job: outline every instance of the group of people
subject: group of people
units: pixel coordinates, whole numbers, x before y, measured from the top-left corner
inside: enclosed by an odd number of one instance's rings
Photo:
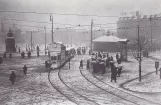
[[[5,52],[3,54],[3,58],[7,58],[7,53]],[[8,54],[9,54],[9,58],[12,58],[12,53],[10,51]]]
[[[10,75],[9,79],[12,83],[14,85],[16,78],[16,74],[13,70],[12,73]],[[23,70],[24,75],[28,74],[27,73],[27,67],[28,66],[24,65]]]
[[[31,58],[31,51],[28,51],[27,54],[28,58]],[[25,58],[25,54],[24,50],[21,54],[21,57],[24,58]]]
[[[86,49],[88,48],[85,47],[80,47],[77,49],[77,53],[78,55],[85,54],[86,53]]]
[[[116,78],[117,76],[120,77],[122,69],[121,62],[122,64],[122,62],[121,58],[117,52],[116,57],[117,65],[114,61],[114,60],[113,56],[109,56],[109,53],[95,52],[97,53],[92,52],[94,53],[91,53],[92,56],[91,60],[87,60],[87,69],[90,69],[90,65],[92,65],[93,72],[96,73],[101,71],[103,75],[106,71],[106,67],[107,69],[111,69],[111,82],[114,80],[116,83]]]

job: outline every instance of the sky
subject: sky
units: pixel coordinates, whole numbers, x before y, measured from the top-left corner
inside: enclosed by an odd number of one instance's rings
[[[95,26],[95,24],[116,23],[121,13],[125,13],[125,12],[129,13],[133,11],[140,11],[142,15],[146,14],[148,15],[153,14],[157,14],[161,13],[161,0],[0,0],[0,10],[3,11],[13,11],[38,12],[68,14],[75,14],[90,15],[111,16],[119,16],[117,17],[105,17],[85,16],[79,16],[59,15],[53,15],[53,19],[54,23],[68,24],[79,25],[90,25],[85,27],[81,27],[79,28],[86,29],[90,29],[91,20],[93,19],[94,24],[94,28],[110,28],[116,28],[116,24],[101,25],[96,27]],[[50,23],[50,18],[48,14],[39,15],[37,14],[28,14],[8,13],[1,13],[0,11],[0,18],[12,19],[25,20],[33,21],[48,22]],[[34,23],[24,22],[20,22],[8,20],[9,22],[13,24],[13,23],[17,24],[35,26],[51,28],[51,24]],[[37,30],[37,28],[26,27],[18,26],[16,26],[23,29],[24,30]],[[54,28],[56,28],[71,27],[68,25],[62,25],[54,24]]]

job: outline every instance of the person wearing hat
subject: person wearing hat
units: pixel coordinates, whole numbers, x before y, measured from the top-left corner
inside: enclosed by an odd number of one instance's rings
[[[14,71],[12,71],[12,73],[10,75],[9,79],[12,83],[13,84],[14,84],[16,77],[16,75]]]

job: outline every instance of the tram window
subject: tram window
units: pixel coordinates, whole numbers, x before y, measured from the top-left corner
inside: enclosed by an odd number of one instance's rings
[[[55,56],[51,56],[51,60],[57,60],[57,57]]]

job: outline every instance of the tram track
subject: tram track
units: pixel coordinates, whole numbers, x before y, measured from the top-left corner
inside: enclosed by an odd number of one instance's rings
[[[114,96],[110,94],[105,93],[107,92],[102,91],[102,89],[98,88],[89,82],[84,79],[84,77],[80,74],[79,70],[75,70],[71,69],[69,71],[67,70],[62,70],[61,77],[63,77],[63,81],[70,87],[74,90],[78,92],[84,96],[88,98],[97,102],[98,104],[103,105],[108,105],[106,104],[111,105],[115,104],[124,105],[133,105],[135,104],[131,104],[124,101],[125,100],[119,100],[120,99],[119,98]],[[78,77],[73,76],[75,75]],[[72,75],[69,74],[73,73],[72,74]],[[118,100],[120,101],[115,101]],[[72,78],[74,79],[71,79]]]
[[[88,81],[97,87],[108,93],[109,93],[115,96],[120,98],[121,99],[125,100],[136,105],[144,105],[142,104],[149,105],[161,105],[161,104],[150,101],[143,98],[138,97],[131,94],[125,92],[115,87],[113,87],[108,84],[106,84],[96,78],[95,79],[93,76],[90,72],[88,74],[86,71],[86,74],[82,72],[86,70],[83,70],[81,69],[80,71],[83,77]],[[92,79],[91,77],[92,77],[93,77]]]
[[[161,105],[161,104],[154,102],[149,100],[135,95],[128,92],[127,93],[128,89],[127,91],[124,90],[111,85],[101,80],[97,77],[94,75],[92,76],[95,78],[106,85],[111,86],[109,87],[117,89],[121,92],[123,93],[121,94],[128,94],[136,98],[141,99],[150,103],[153,103],[157,105]],[[149,74],[148,72],[147,76]]]
[[[51,85],[60,93],[69,100],[77,105],[100,105],[97,103],[93,101],[95,100],[91,100],[84,96],[80,94],[76,91],[74,90],[66,84],[63,80],[61,76],[61,74],[60,74],[62,69],[59,69],[57,72],[57,77],[53,77],[56,78],[60,81],[58,82],[57,80],[57,86],[55,83],[54,85],[50,77],[51,72],[49,72],[48,78],[50,82]]]
[[[90,94],[90,90],[88,93],[85,94],[81,91],[83,91],[82,87],[78,89],[77,88],[77,87],[72,86],[72,82],[71,84],[69,80],[65,80],[69,82],[65,82],[64,80],[66,79],[63,80],[66,85],[68,84],[69,85],[68,88],[70,86],[81,94],[84,95],[84,96],[89,98],[93,100],[94,98],[96,102],[101,100],[104,101],[102,104],[99,105],[105,104],[105,102],[109,104],[117,104],[115,103],[119,104],[118,103],[122,105],[123,104],[124,105],[128,105],[126,104],[131,105],[140,105],[138,104],[133,102],[125,99],[121,97],[114,95],[116,94],[111,94],[112,93],[108,92],[109,94],[107,94],[107,91],[102,88],[101,88],[96,85],[95,85],[89,81],[85,78],[85,80],[87,80],[90,84],[87,85],[89,85],[93,87],[93,86],[99,89],[95,89],[98,90],[96,91],[101,90],[100,93],[97,93],[97,97],[93,97],[92,96],[96,93]],[[79,72],[81,77],[84,78],[84,76],[83,76],[80,70],[77,71],[80,71],[80,72]],[[98,98],[98,96],[103,96],[102,95],[106,97],[102,98],[104,99]],[[68,76],[64,77],[67,78],[68,78]],[[63,73],[66,74],[67,76],[68,72],[67,74],[65,73]],[[91,83],[93,85],[90,85]],[[119,100],[122,99],[121,101]],[[120,101],[115,101],[118,100]],[[74,59],[73,61],[75,61]],[[72,71],[71,73],[73,73]],[[89,95],[93,95],[91,96]],[[108,97],[108,101],[107,99]]]

